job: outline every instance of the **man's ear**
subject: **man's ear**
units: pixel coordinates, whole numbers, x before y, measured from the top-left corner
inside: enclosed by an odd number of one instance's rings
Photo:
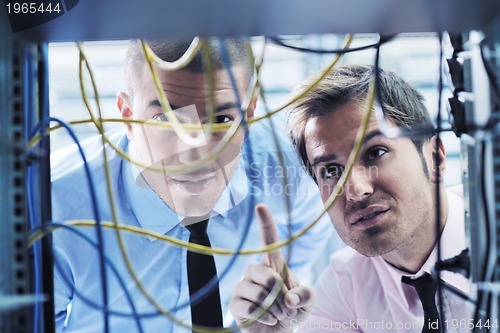
[[[258,97],[256,96],[255,96],[252,101],[250,106],[247,112],[247,121],[252,119],[254,117],[254,113],[256,106]],[[245,135],[245,139],[248,137],[250,128],[251,127],[251,123],[249,123],[248,126],[248,130],[247,130]]]
[[[431,160],[429,173],[430,180],[434,183],[438,182],[442,184],[444,177],[445,173],[446,159],[446,153],[442,141],[435,136],[433,136],[427,144],[428,148],[431,152],[432,159]],[[438,180],[436,172],[439,167],[439,178]]]
[[[125,92],[118,92],[116,97],[117,99],[117,107],[121,115],[122,119],[132,119],[133,111],[131,103],[130,98]],[[127,129],[127,135],[129,139],[133,139],[133,132],[132,123],[128,122],[124,122],[125,125]]]
[[[251,101],[251,106],[248,111],[247,114],[247,118],[249,119],[253,118],[258,98],[256,95],[253,99],[252,103]]]

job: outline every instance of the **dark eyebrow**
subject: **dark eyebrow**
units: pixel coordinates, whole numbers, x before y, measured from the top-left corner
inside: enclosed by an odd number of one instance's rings
[[[241,108],[236,104],[238,103],[232,102],[227,102],[217,106],[215,112],[217,113],[225,110],[232,109],[234,108],[239,110]]]
[[[157,99],[153,100],[152,100],[148,103],[148,107],[152,107],[161,108],[161,104],[159,100]],[[174,110],[180,108],[172,104],[170,104],[171,109]]]
[[[318,164],[324,162],[326,162],[337,159],[337,154],[327,154],[329,155],[325,155],[314,158],[312,162],[312,166],[314,167]],[[373,131],[366,133],[363,139],[362,145],[364,145],[369,141],[375,137],[379,136],[383,136],[383,133],[379,130],[373,130]],[[354,145],[350,148],[352,149]]]
[[[377,129],[370,132],[366,133],[363,139],[362,145],[366,144],[369,141],[373,138],[379,136],[385,136],[381,131]]]
[[[216,108],[215,113],[218,113],[229,109],[233,109],[234,108],[239,109],[239,108],[235,102],[229,102],[218,105]],[[161,104],[159,100],[155,99],[156,100],[152,100],[148,103],[148,107],[154,107],[161,108]],[[174,110],[181,108],[182,107],[175,106],[177,105],[170,104],[171,109]]]
[[[337,155],[336,154],[328,154],[330,155],[325,155],[314,158],[312,162],[312,166],[314,167],[318,164],[323,162],[327,162],[331,160],[335,160],[337,157]]]

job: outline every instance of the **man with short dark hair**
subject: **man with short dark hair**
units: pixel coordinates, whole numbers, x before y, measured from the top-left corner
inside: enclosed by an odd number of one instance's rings
[[[348,247],[332,255],[330,265],[319,278],[316,287],[317,304],[313,307],[311,300],[298,317],[287,316],[287,312],[274,309],[273,315],[277,320],[257,319],[263,333],[290,330],[299,327],[301,332],[436,332],[445,325],[444,319],[468,322],[471,318],[471,310],[461,298],[444,289],[443,307],[439,313],[435,303],[435,281],[430,274],[437,259],[437,241],[441,241],[441,258],[450,258],[460,254],[465,247],[463,199],[455,193],[446,190],[442,182],[445,169],[445,151],[441,142],[434,134],[432,123],[420,94],[396,74],[379,70],[379,88],[381,104],[385,115],[384,124],[379,123],[374,112],[370,116],[357,158],[342,188],[337,187],[342,179],[368,106],[374,75],[373,66],[347,65],[335,69],[298,102],[290,114],[288,130],[299,155],[319,187],[323,202],[327,203],[334,190],[339,190],[339,194],[332,206],[326,207],[337,232]],[[251,312],[243,310],[246,305],[241,299],[242,291],[235,294],[232,311],[241,325],[253,318]],[[467,294],[469,288],[467,279],[459,274],[442,272],[441,277],[447,282]],[[261,267],[247,270],[245,281],[254,280],[257,275],[277,280],[272,268]],[[313,290],[302,290],[304,298],[314,300]],[[266,298],[265,285],[253,289],[261,293],[261,300]],[[411,136],[388,137],[383,133],[390,131]],[[290,291],[285,289],[278,298],[287,301]],[[456,331],[461,328],[447,326],[448,331]],[[310,309],[310,316],[302,323],[307,313]]]
[[[218,40],[210,40],[196,52],[196,43],[156,41],[144,46],[138,41],[132,42],[127,53],[125,73],[127,91],[117,93],[117,105],[126,126],[108,134],[106,148],[102,147],[101,136],[84,143],[97,203],[95,211],[80,157],[73,147],[58,153],[53,158],[53,165],[58,171],[53,174],[53,217],[55,221],[84,220],[114,221],[130,230],[117,232],[113,227],[102,228],[102,248],[105,256],[106,276],[101,271],[102,260],[95,245],[101,237],[96,226],[78,228],[89,240],[69,230],[57,230],[54,234],[55,266],[55,307],[58,331],[104,332],[107,325],[113,332],[191,332],[191,323],[208,327],[195,316],[211,316],[192,309],[216,293],[218,298],[209,310],[221,307],[225,313],[236,282],[240,280],[245,266],[259,260],[258,255],[238,255],[229,253],[241,250],[255,250],[261,247],[254,209],[261,201],[278,213],[280,235],[283,240],[307,226],[321,211],[317,190],[299,164],[290,144],[278,135],[277,142],[272,141],[271,127],[266,120],[253,124],[250,133],[244,124],[253,118],[257,98],[248,92],[253,72],[253,61],[247,42],[230,40],[223,44]],[[329,237],[327,220],[323,219],[292,245],[289,260],[291,266],[306,273]],[[166,236],[173,240],[201,244],[218,250],[211,261],[216,271],[212,278],[219,283],[210,285],[203,282],[194,287],[193,280],[207,272],[209,266],[197,267],[189,264],[194,252],[157,238]],[[68,171],[57,168],[61,159],[74,164]],[[156,56],[162,60],[144,61],[143,50],[151,60]],[[201,297],[196,302],[194,295],[197,291]],[[226,327],[232,318],[225,316]]]

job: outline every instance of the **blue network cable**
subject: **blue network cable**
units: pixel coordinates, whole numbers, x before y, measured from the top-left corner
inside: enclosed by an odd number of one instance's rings
[[[108,302],[108,298],[107,279],[105,266],[103,240],[101,221],[95,193],[94,183],[90,171],[85,154],[73,130],[63,121],[57,118],[52,117],[48,117],[35,126],[30,135],[31,138],[38,132],[45,128],[50,126],[50,122],[55,121],[65,128],[70,136],[76,144],[83,161],[84,169],[88,184],[91,201],[92,210],[96,221],[96,233],[97,237],[101,272],[101,281],[104,307],[107,308]],[[106,311],[104,314],[105,320],[105,332],[109,332],[109,319]]]
[[[106,307],[99,305],[85,296],[75,289],[75,294],[83,300],[83,302],[96,309],[112,315],[126,317],[134,317],[138,328],[141,333],[143,332],[142,326],[139,318],[151,317],[160,315],[159,312],[139,314],[136,309],[134,303],[126,285],[120,273],[112,261],[105,254],[104,256],[105,262],[116,276],[120,285],[124,291],[132,311],[131,313],[113,311]],[[90,244],[99,252],[99,246],[97,242],[95,242],[87,235],[73,226],[62,223],[54,222],[50,222],[33,228],[31,235],[41,231],[47,233],[47,229],[56,228],[68,229],[71,232],[76,234]],[[57,259],[54,262],[57,269],[60,271],[63,278],[67,284],[71,284],[69,277],[64,274],[61,265]]]

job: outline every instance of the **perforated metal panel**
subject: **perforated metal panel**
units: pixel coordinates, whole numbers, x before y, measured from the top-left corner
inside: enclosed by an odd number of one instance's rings
[[[24,81],[24,61],[23,46],[6,37],[0,39],[0,82],[9,82],[0,86],[0,203],[0,299],[6,296],[13,297],[30,293],[30,260],[26,242],[26,226],[27,218],[25,183],[25,157],[23,125],[24,119],[24,108],[23,95],[25,90]],[[5,333],[20,332],[32,332],[32,309],[25,307],[12,310],[0,314],[0,332]]]

